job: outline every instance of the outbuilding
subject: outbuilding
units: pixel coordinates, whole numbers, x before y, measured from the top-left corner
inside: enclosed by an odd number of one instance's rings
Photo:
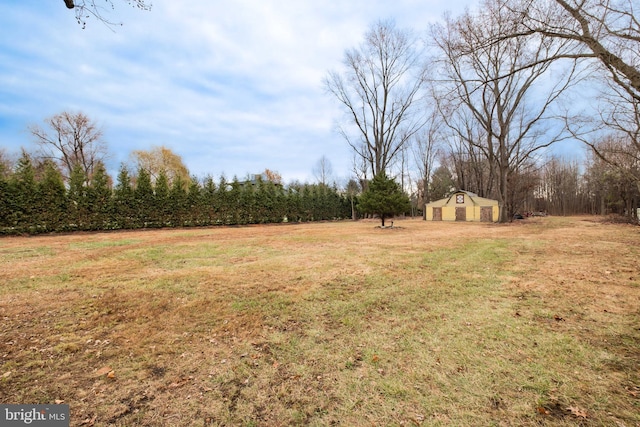
[[[498,222],[500,211],[499,201],[480,197],[473,193],[467,191],[459,190],[450,195],[449,197],[428,203],[425,208],[426,221],[467,221],[490,222]]]

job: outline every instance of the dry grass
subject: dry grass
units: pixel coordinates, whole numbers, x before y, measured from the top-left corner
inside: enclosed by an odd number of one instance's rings
[[[292,225],[81,234],[0,239],[0,403],[69,403],[74,426],[352,425],[640,426],[640,229],[625,224],[606,224],[592,218],[542,218],[505,225],[430,223],[417,220],[395,221],[402,227],[382,230],[369,221]]]

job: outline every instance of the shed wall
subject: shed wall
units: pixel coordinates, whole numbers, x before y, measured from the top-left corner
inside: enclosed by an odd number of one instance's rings
[[[489,208],[491,209],[491,220],[496,223],[499,219],[499,207],[498,202],[490,199],[480,198],[474,198],[468,194],[464,193],[456,193],[448,199],[443,199],[430,203],[426,205],[426,221],[438,220],[447,221],[456,221],[456,208],[465,208],[465,214],[466,221],[480,221],[483,219],[482,210]],[[461,194],[465,195],[462,203],[456,203],[462,200],[455,197]],[[441,219],[439,214],[434,215],[434,209],[441,209]],[[462,217],[459,213],[458,218]],[[485,213],[485,218],[488,216]]]

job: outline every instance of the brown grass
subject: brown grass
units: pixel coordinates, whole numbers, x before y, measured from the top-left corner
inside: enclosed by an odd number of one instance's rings
[[[0,238],[0,403],[68,403],[74,426],[361,425],[640,426],[640,228],[629,225],[604,223],[595,218],[534,218],[508,225],[429,223],[418,220],[396,221],[395,229],[381,229],[370,221],[249,227],[169,230]]]

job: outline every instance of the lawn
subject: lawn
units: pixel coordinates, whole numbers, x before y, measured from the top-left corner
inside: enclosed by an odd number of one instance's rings
[[[395,220],[395,228],[381,229],[372,221],[141,231],[0,238],[0,403],[69,403],[72,426],[418,426],[640,426],[640,227],[607,223],[596,217],[529,219],[506,225]]]

